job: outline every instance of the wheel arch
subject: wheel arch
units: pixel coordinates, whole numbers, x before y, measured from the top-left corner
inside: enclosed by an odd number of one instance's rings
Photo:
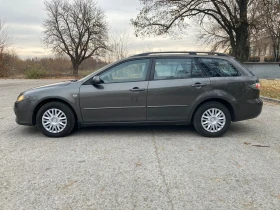
[[[231,115],[231,120],[234,121],[235,117],[235,110],[231,103],[225,99],[219,98],[208,98],[210,99],[206,99],[198,104],[196,106],[192,111],[191,114],[191,123],[193,122],[193,118],[195,113],[200,106],[206,103],[211,102],[218,102],[224,105],[229,111]]]
[[[68,106],[72,111],[74,114],[76,122],[77,120],[77,114],[74,109],[69,102],[66,101],[62,99],[58,98],[47,98],[45,99],[44,99],[38,103],[35,107],[33,111],[32,118],[32,124],[35,125],[36,125],[36,117],[39,110],[42,106],[50,102],[60,102]]]

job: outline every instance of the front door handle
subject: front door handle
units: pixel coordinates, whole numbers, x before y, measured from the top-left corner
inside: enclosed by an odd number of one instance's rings
[[[145,91],[145,89],[141,89],[138,87],[134,87],[134,88],[129,90],[129,91],[134,92],[141,92]]]
[[[198,87],[196,88],[207,86],[207,84],[197,83],[196,83],[191,86],[193,87]]]

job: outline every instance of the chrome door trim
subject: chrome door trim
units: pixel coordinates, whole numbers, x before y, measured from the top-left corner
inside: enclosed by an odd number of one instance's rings
[[[109,109],[121,109],[136,108],[147,108],[144,106],[125,106],[123,107],[105,107],[91,108],[84,108],[84,110],[94,110]]]
[[[106,107],[90,108],[84,108],[84,110],[94,110],[109,109],[120,109],[135,108],[146,108],[145,106],[125,106],[123,107]],[[161,106],[148,106],[147,108],[161,108],[176,107],[188,107],[188,105],[163,105]]]
[[[188,105],[163,105],[161,106],[148,106],[148,108],[162,108],[175,107],[188,107]]]

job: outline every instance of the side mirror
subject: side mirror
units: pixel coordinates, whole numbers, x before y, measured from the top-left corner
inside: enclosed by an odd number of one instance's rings
[[[91,83],[94,85],[98,85],[98,84],[102,83],[102,81],[99,76],[94,76],[92,79]]]

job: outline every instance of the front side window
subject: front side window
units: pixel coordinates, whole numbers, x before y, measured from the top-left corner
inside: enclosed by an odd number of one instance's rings
[[[181,58],[177,59],[156,59],[155,65],[154,80],[160,80],[177,79],[196,78],[201,77],[205,77],[205,75],[202,69],[194,58]]]
[[[135,60],[122,63],[112,68],[104,73],[100,75],[100,79],[105,83],[112,83],[129,82],[142,81],[146,80],[147,73],[149,65],[150,60],[148,59],[145,59],[141,60]]]
[[[231,77],[240,76],[240,74],[238,70],[232,64],[226,60],[222,59],[208,58],[200,58],[199,61],[200,64],[204,70],[208,73],[210,77]]]

